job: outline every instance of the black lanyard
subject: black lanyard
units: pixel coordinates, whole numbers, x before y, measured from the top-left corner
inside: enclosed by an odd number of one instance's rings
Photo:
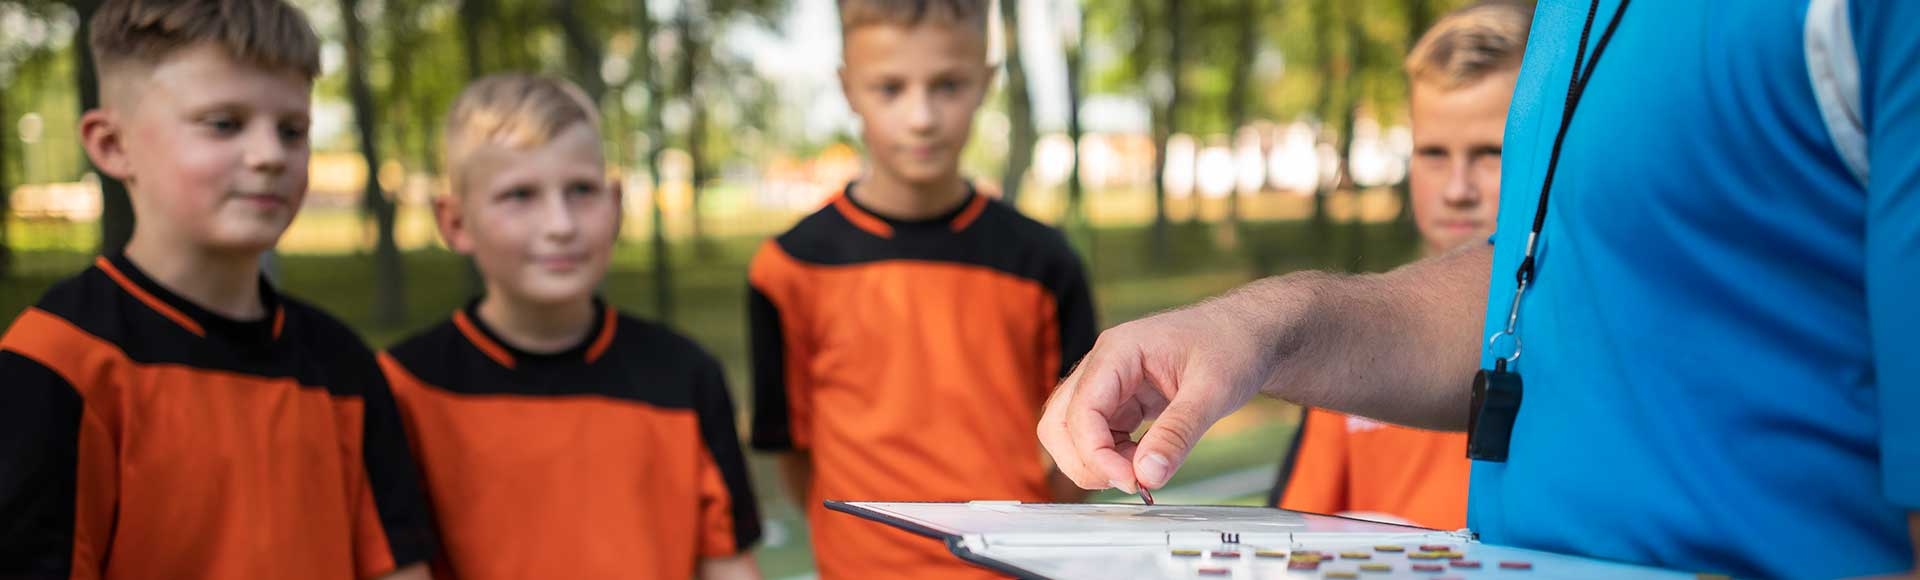
[[[1630,1],[1622,0],[1596,44],[1590,60],[1586,59],[1589,36],[1599,7],[1599,0],[1592,0],[1580,37],[1561,121],[1554,141],[1522,260],[1515,274],[1516,285],[1505,329],[1490,336],[1487,343],[1489,349],[1496,348],[1504,337],[1512,341],[1512,354],[1502,356],[1497,351],[1493,370],[1477,372],[1474,380],[1470,415],[1468,456],[1474,460],[1505,461],[1513,427],[1522,398],[1523,389],[1519,374],[1508,369],[1508,364],[1517,361],[1521,352],[1521,343],[1516,333],[1520,302],[1527,288],[1536,278],[1536,249],[1548,210],[1548,202],[1567,132],[1582,96]]]

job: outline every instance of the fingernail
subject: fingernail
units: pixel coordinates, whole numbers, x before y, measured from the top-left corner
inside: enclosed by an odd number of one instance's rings
[[[1151,454],[1140,461],[1136,471],[1142,484],[1154,487],[1158,487],[1165,484],[1166,480],[1170,475],[1170,462],[1161,454]]]
[[[1109,480],[1109,486],[1112,488],[1118,489],[1130,494],[1135,493],[1126,483],[1116,480]]]

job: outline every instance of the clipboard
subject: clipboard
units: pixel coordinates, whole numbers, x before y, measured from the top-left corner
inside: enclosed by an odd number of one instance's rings
[[[1353,573],[1364,579],[1431,579],[1439,573],[1469,579],[1553,580],[1591,578],[1634,580],[1692,579],[1694,575],[1601,560],[1481,543],[1468,531],[1444,531],[1263,507],[1112,504],[1029,504],[1011,501],[980,501],[959,503],[826,501],[827,508],[944,542],[961,560],[1022,579],[1066,580],[1126,578],[1181,580],[1280,578],[1316,579]]]

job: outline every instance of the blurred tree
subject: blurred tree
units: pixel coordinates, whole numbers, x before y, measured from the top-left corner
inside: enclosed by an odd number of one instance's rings
[[[1237,9],[1234,17],[1236,46],[1232,61],[1231,87],[1226,96],[1229,121],[1226,128],[1229,135],[1237,139],[1237,132],[1248,126],[1252,104],[1253,66],[1259,54],[1260,48],[1258,25],[1263,21],[1265,0],[1237,0]],[[1241,222],[1240,192],[1236,191],[1228,196],[1227,223],[1237,241]]]
[[[489,70],[482,46],[482,38],[493,38],[489,33],[489,23],[495,12],[495,0],[459,0],[459,25],[457,31],[460,35],[468,79],[478,79]]]
[[[582,18],[579,0],[548,0],[552,3],[554,20],[558,23],[565,46],[569,73],[595,104],[600,103],[607,89],[602,73],[603,59],[601,49],[603,42],[601,35],[590,29]]]
[[[361,154],[367,170],[362,199],[363,208],[376,219],[377,235],[375,253],[374,322],[384,328],[396,328],[404,323],[406,314],[404,268],[394,235],[396,216],[395,204],[380,182],[381,158],[378,151],[376,108],[373,91],[366,78],[368,67],[366,31],[358,13],[359,0],[339,0],[339,8],[346,55],[346,72]]]
[[[8,98],[0,95],[0,281],[8,278],[12,271],[12,253],[8,238],[8,225],[11,213],[10,197],[13,188],[8,168],[11,160],[8,154],[7,144],[17,137],[12,132],[15,124],[8,114],[7,102]],[[0,85],[11,86],[15,76],[11,70],[0,71]]]
[[[643,153],[651,186],[649,192],[649,211],[656,318],[663,324],[670,324],[672,311],[672,273],[666,235],[662,189],[661,158],[666,143],[662,112],[664,100],[659,62],[654,53],[657,44],[658,26],[645,0],[634,0],[632,21],[638,39],[633,60],[638,69],[630,78],[643,86],[646,104],[644,125],[645,147]]]
[[[1072,19],[1062,26],[1066,81],[1068,101],[1067,122],[1068,137],[1074,152],[1068,175],[1068,200],[1067,209],[1062,215],[1061,222],[1070,233],[1087,225],[1084,206],[1084,186],[1081,176],[1081,145],[1084,135],[1081,116],[1081,109],[1085,90],[1084,57],[1086,49],[1086,16],[1080,0],[1061,0],[1072,8],[1057,16]]]
[[[703,194],[710,174],[705,146],[708,103],[699,94],[701,74],[710,58],[705,19],[695,15],[706,12],[698,4],[704,4],[703,0],[682,0],[680,13],[675,20],[677,34],[680,44],[678,70],[675,84],[689,117],[683,136],[683,143],[689,159],[689,214],[691,234],[696,252],[704,256],[709,251],[705,234],[702,211]]]
[[[1006,81],[1004,85],[1007,111],[1010,127],[1006,163],[1002,178],[1002,197],[1010,205],[1017,201],[1026,174],[1031,164],[1034,148],[1038,137],[1032,107],[1032,97],[1028,88],[1027,75],[1019,40],[1021,0],[999,0],[1001,10]]]

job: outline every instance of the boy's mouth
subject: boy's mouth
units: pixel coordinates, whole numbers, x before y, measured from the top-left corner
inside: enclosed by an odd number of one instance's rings
[[[290,205],[290,200],[285,196],[269,193],[233,193],[231,198],[246,204],[263,207],[282,207]]]
[[[534,263],[545,270],[558,272],[571,271],[583,265],[587,260],[587,256],[583,254],[560,254],[534,257]]]

